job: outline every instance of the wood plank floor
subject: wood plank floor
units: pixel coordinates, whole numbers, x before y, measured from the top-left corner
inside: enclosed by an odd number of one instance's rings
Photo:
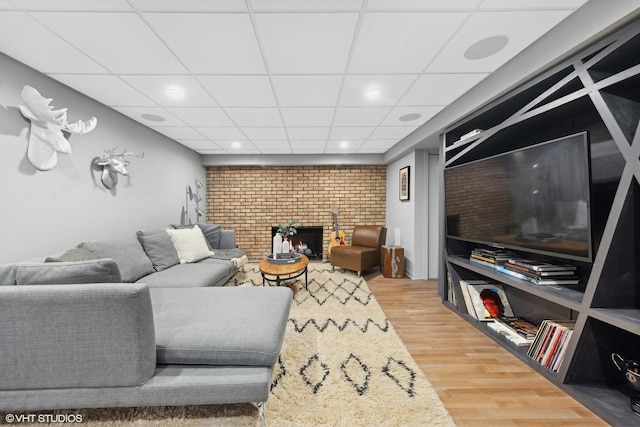
[[[386,279],[375,269],[364,277],[382,308],[415,360],[436,390],[457,425],[462,426],[598,426],[609,425],[463,319],[444,306],[437,295],[437,281],[401,279]]]

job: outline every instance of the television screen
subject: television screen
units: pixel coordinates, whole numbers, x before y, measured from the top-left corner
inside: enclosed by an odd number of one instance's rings
[[[447,237],[572,259],[591,261],[590,202],[590,169],[587,131],[446,169],[444,173],[446,228]]]

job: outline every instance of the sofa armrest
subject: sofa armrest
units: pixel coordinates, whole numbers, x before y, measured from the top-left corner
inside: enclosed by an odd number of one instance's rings
[[[233,249],[237,247],[235,230],[221,230],[221,235],[219,249]]]
[[[89,387],[134,386],[143,384],[152,377],[156,366],[155,334],[150,294],[145,284],[110,284],[0,286],[0,346],[2,353],[0,360],[0,389],[7,390]]]

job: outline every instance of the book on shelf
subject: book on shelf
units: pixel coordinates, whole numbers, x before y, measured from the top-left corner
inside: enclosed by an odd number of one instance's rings
[[[528,351],[528,355],[534,360],[546,368],[557,372],[561,364],[567,349],[568,342],[572,334],[575,325],[575,321],[544,320],[541,324],[537,335]]]
[[[488,282],[481,280],[461,280],[460,283],[467,308],[468,313],[481,321],[492,321],[495,317],[502,316],[514,316],[512,308],[507,296],[501,284]]]
[[[518,346],[524,346],[528,347],[532,345],[533,340],[529,338],[526,338],[515,332],[503,324],[499,322],[494,320],[493,322],[488,322],[487,326],[494,331],[503,336],[508,340],[514,344]]]
[[[575,269],[554,270],[550,271],[541,271],[530,269],[521,265],[513,264],[508,261],[504,263],[504,267],[510,270],[520,272],[530,277],[538,278],[543,277],[569,276],[575,275]]]
[[[551,277],[543,276],[533,276],[525,272],[509,268],[505,265],[503,266],[496,266],[497,271],[519,279],[524,280],[539,286],[552,285],[574,285],[579,284],[580,280],[577,276],[555,276]]]
[[[511,258],[507,261],[512,264],[524,267],[531,271],[535,272],[564,271],[576,271],[576,266],[567,264],[558,265],[547,262],[521,258]]]
[[[502,249],[496,249],[476,248],[471,251],[470,257],[470,261],[478,261],[486,263],[488,266],[493,267],[499,265],[503,265],[508,259],[512,258],[517,255],[515,252]]]
[[[523,337],[533,341],[538,332],[539,327],[532,323],[520,317],[516,316],[510,317],[506,316],[502,316],[495,319],[495,321],[502,324]]]

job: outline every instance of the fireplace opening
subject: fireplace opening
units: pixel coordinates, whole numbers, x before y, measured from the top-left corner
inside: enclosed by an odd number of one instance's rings
[[[306,255],[311,260],[323,260],[323,226],[299,226],[296,234],[288,237],[291,247],[291,251]],[[271,237],[273,238],[276,234],[278,227],[272,227]],[[272,253],[273,251],[273,242],[272,244]]]

